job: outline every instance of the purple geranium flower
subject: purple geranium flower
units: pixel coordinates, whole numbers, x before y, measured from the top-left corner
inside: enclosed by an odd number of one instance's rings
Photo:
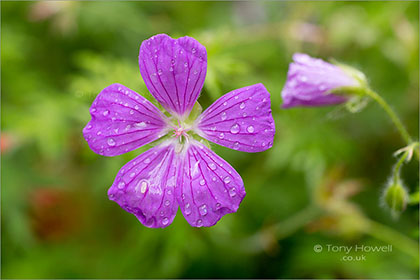
[[[140,72],[150,92],[170,115],[169,117],[160,111],[150,102],[135,92],[120,84],[114,84],[104,89],[93,102],[90,110],[92,119],[82,131],[92,151],[105,156],[115,156],[128,152],[153,141],[160,139],[158,144],[128,163],[119,171],[113,184],[108,192],[109,198],[117,203],[125,210],[133,214],[147,227],[165,227],[171,224],[179,207],[187,221],[193,226],[213,226],[224,214],[236,212],[245,194],[243,181],[234,168],[208,148],[200,139],[204,138],[221,145],[237,150],[248,152],[258,152],[266,150],[272,146],[275,129],[271,111],[270,95],[261,83],[232,91],[221,97],[194,120],[190,120],[189,115],[202,89],[207,69],[207,56],[205,47],[191,37],[183,37],[175,40],[163,33],[152,37],[141,44],[139,58]]]
[[[360,86],[360,81],[354,76],[349,73],[338,66],[326,62],[320,59],[313,58],[305,54],[298,53],[293,55],[294,62],[290,64],[288,74],[287,80],[282,92],[283,103],[282,107],[286,108],[298,106],[320,106],[338,104],[346,102],[349,98],[346,96],[332,94],[331,90],[347,87],[356,87]]]

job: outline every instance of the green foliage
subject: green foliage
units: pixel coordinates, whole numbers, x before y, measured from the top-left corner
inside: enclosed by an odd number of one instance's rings
[[[303,52],[326,59],[334,58],[365,73],[370,87],[381,95],[399,115],[415,140],[419,138],[419,29],[418,2],[286,2],[282,1],[226,2],[92,2],[76,1],[16,2],[2,1],[1,6],[2,28],[1,53],[2,70],[1,97],[1,130],[2,278],[418,278],[418,163],[413,159],[400,171],[410,196],[407,209],[394,221],[378,202],[382,188],[394,162],[392,153],[405,145],[385,113],[372,101],[358,114],[352,114],[344,107],[280,109],[282,91],[293,52]],[[121,166],[150,146],[113,158],[100,157],[90,150],[82,135],[82,129],[90,119],[89,108],[96,95],[105,87],[113,83],[121,83],[155,102],[142,81],[137,62],[140,42],[157,33],[166,33],[174,37],[187,35],[197,38],[208,50],[208,69],[204,88],[198,101],[204,109],[225,93],[234,89],[262,82],[270,92],[276,132],[273,148],[263,153],[247,154],[210,144],[213,149],[236,168],[244,180],[247,194],[237,213],[224,216],[214,228],[191,228],[179,212],[172,226],[162,230],[144,228],[136,219],[107,198],[107,190]],[[316,244],[355,245],[393,245],[392,253],[368,253],[365,261],[342,262],[342,255],[324,251],[316,254],[313,249]]]

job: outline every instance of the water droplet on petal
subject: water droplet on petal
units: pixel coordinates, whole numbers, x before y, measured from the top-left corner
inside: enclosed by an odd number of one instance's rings
[[[134,110],[130,110],[129,114],[130,112],[130,115],[132,115],[134,114]]]
[[[146,158],[144,161],[144,163],[145,163],[147,164],[151,162],[150,158]]]
[[[236,195],[236,191],[235,188],[231,188],[229,191],[229,195],[232,197],[234,197]]]
[[[218,209],[222,206],[221,205],[220,203],[216,203],[215,207],[216,205],[216,209]]]
[[[229,184],[231,182],[231,178],[228,176],[226,176],[223,181],[227,184]]]
[[[224,133],[220,133],[219,136],[220,139],[224,139]]]
[[[169,206],[170,205],[170,201],[168,200],[165,201],[165,206]]]
[[[107,144],[110,146],[115,146],[116,143],[114,139],[110,138],[107,139]]]
[[[139,128],[143,128],[146,127],[146,123],[144,122],[138,122],[140,123],[135,123],[134,126]]]
[[[148,185],[147,181],[142,180],[141,182],[140,180],[140,189],[141,193],[145,194],[144,193],[146,192]]]
[[[216,177],[213,177],[212,180],[213,181],[215,182],[217,179]]]
[[[245,108],[245,104],[246,103],[242,102],[239,107],[241,108],[239,109],[244,109]]]
[[[222,120],[226,120],[227,116],[226,112],[222,112],[221,117]]]
[[[212,162],[210,162],[209,165],[208,165],[211,170],[215,170],[217,168],[215,164]]]
[[[203,216],[207,214],[207,208],[206,204],[203,204],[203,205],[199,207],[200,216],[201,215]]]
[[[233,149],[238,150],[240,146],[239,142],[235,142],[233,146]]]
[[[164,225],[164,226],[168,224],[169,220],[169,219],[165,217],[165,218],[162,219],[162,225]]]
[[[162,75],[162,69],[158,69],[158,75]]]
[[[262,147],[265,147],[266,145],[266,143],[264,142],[262,142]]]
[[[237,124],[235,124],[231,127],[230,132],[233,134],[237,134],[240,130],[240,126]]]
[[[132,172],[132,174],[131,172],[129,176],[132,178],[137,174],[134,172]]]
[[[188,203],[186,203],[184,211],[186,215],[190,215],[191,213],[190,204]]]
[[[199,184],[202,186],[206,185],[205,184],[205,180],[203,179],[201,180],[200,180]]]
[[[118,184],[117,188],[118,186],[118,189],[123,189],[125,187],[125,183],[122,181]]]
[[[227,102],[224,102],[223,105],[226,106],[227,104]]]
[[[200,219],[198,220],[197,221],[197,227],[201,227],[202,225],[203,224],[201,219]]]
[[[107,116],[109,114],[109,110],[106,110],[103,112],[103,116]]]
[[[254,132],[254,128],[252,125],[247,127],[247,131],[250,133],[253,133]]]
[[[306,82],[308,78],[305,76],[301,76],[300,79],[302,82]]]

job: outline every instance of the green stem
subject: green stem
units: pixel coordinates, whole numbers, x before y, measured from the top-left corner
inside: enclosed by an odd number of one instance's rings
[[[402,137],[407,144],[408,145],[410,145],[413,141],[411,137],[398,117],[394,111],[388,104],[380,95],[373,91],[369,89],[368,89],[364,92],[369,96],[381,106],[388,115],[396,127]],[[419,157],[419,153],[417,148],[415,151],[418,159]]]
[[[402,165],[408,156],[410,152],[408,151],[406,151],[400,158],[394,168],[394,174],[393,179],[395,184],[397,184],[400,178],[400,170]]]
[[[377,239],[393,245],[402,251],[413,257],[418,261],[419,257],[419,244],[413,240],[398,232],[386,226],[372,220],[368,220],[368,226],[366,230],[366,233]]]

